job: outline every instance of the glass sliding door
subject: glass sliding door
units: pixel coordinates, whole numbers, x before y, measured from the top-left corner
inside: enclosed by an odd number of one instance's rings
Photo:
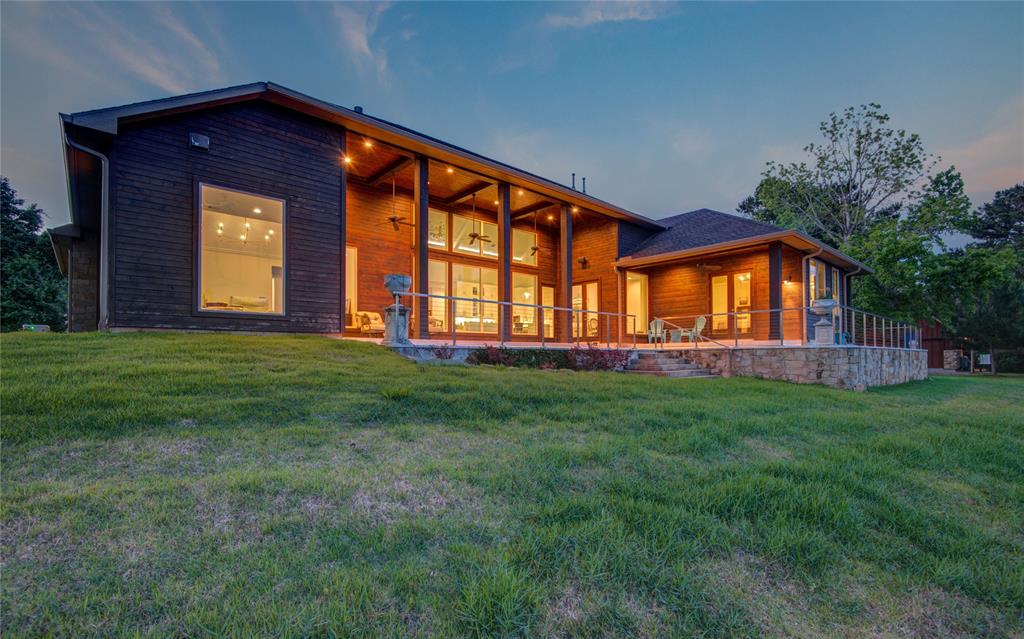
[[[470,300],[485,300],[498,301],[498,277],[496,269],[478,267],[452,263],[452,296],[459,298],[470,298]],[[455,331],[469,333],[496,334],[498,329],[498,305],[462,299],[455,302]]]
[[[556,311],[548,309],[544,309],[543,314],[543,328],[545,338],[553,338],[555,329],[555,317]],[[555,300],[554,288],[549,286],[542,286],[542,305],[546,307],[550,307],[554,306],[554,298]]]
[[[752,316],[750,312],[753,306],[752,295],[752,273],[748,271],[711,275],[710,280],[711,333],[718,336],[739,337],[749,337],[752,333]]]
[[[599,293],[599,286],[597,281],[585,283],[574,284],[572,288],[572,299],[573,309],[579,311],[591,311],[589,312],[574,313],[573,324],[573,334],[582,337],[597,337],[599,333]]]
[[[512,319],[512,335],[537,335],[537,310],[532,306],[537,304],[537,279],[535,275],[513,272],[512,277]]]
[[[625,318],[626,325],[625,329],[627,333],[635,333],[642,334],[646,332],[648,327],[648,276],[642,273],[632,272],[626,272],[626,314],[635,316],[635,320],[629,316]]]
[[[354,247],[346,247],[345,284],[345,323],[346,327],[354,327],[357,325],[356,318],[359,310],[358,303],[358,268],[357,249]]]
[[[434,260],[430,260],[428,272],[428,293],[434,295],[447,296],[448,266],[447,262]],[[431,297],[428,304],[429,322],[429,331],[434,332],[448,330],[447,317],[449,301],[441,298]]]

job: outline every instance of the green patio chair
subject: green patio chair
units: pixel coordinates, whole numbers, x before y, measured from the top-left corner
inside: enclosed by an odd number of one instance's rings
[[[704,316],[700,316],[696,318],[693,328],[689,329],[683,329],[681,333],[682,336],[686,336],[691,343],[698,343],[703,336],[701,334],[707,323],[707,318]]]
[[[649,343],[657,344],[659,341],[664,347],[665,341],[665,334],[664,321],[659,318],[655,318],[650,322],[647,337]]]

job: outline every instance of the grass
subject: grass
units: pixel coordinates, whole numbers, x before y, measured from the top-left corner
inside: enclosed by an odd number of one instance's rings
[[[615,373],[574,373],[412,364],[376,346],[318,338],[156,334],[107,335],[15,335],[2,337],[2,574],[3,636],[534,636],[877,637],[1023,636],[1024,615],[1024,379],[951,377],[860,393],[747,379],[687,380],[639,378]]]

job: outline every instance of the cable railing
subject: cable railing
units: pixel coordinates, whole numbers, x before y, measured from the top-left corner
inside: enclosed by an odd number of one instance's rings
[[[675,345],[699,348],[701,343],[708,342],[727,348],[736,348],[743,342],[785,345],[787,340],[798,345],[819,343],[816,339],[816,326],[823,318],[831,324],[831,343],[837,345],[901,348],[919,348],[920,336],[918,327],[884,316],[841,305],[830,307],[794,307],[771,309],[751,309],[718,313],[707,313],[654,318],[668,327],[660,337],[663,345]],[[696,330],[699,318],[705,319],[700,331]]]
[[[914,349],[921,348],[920,328],[885,316],[842,305],[835,307],[833,325],[837,344]]]
[[[502,322],[511,317],[517,308],[529,311],[526,315],[535,314],[535,321],[519,322],[522,326],[517,329],[515,320],[509,332],[512,337],[535,337],[544,348],[549,342],[557,344],[566,343],[556,339],[558,326],[555,322],[560,316],[571,328],[570,343],[580,344],[605,342],[610,349],[613,343],[620,347],[624,345],[622,332],[632,336],[631,346],[635,349],[637,344],[637,326],[635,314],[572,308],[522,302],[509,302],[482,298],[453,296],[406,291],[394,294],[395,304],[400,304],[401,297],[440,300],[444,303],[444,319],[432,318],[440,322],[444,330],[430,331],[430,337],[446,335],[454,347],[460,338],[467,341],[477,341],[493,337],[503,346],[507,342],[506,331],[502,329]],[[488,330],[459,330],[459,319],[463,325],[469,324],[488,325]],[[485,314],[478,305],[496,305],[497,314]],[[468,314],[459,316],[459,303],[471,305]],[[604,339],[601,339],[600,328],[604,325]],[[620,319],[623,329],[629,328],[633,330],[620,330]],[[414,313],[418,310],[411,303]]]

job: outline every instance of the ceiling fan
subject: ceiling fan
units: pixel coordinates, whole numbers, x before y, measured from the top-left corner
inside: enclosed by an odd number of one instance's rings
[[[537,229],[537,220],[539,211],[534,213],[534,235],[535,241],[538,236]],[[530,247],[530,257],[535,256],[538,252],[540,248],[537,244]]]
[[[395,231],[400,230],[400,225],[413,226],[413,224],[406,221],[408,219],[404,216],[397,215],[396,204],[396,186],[394,173],[392,173],[392,215],[388,216],[385,221],[377,224],[377,226],[385,226],[390,223]]]
[[[470,247],[479,239],[482,243],[491,243],[491,238],[485,234],[479,233],[475,232],[469,233],[468,237],[470,238],[469,245]],[[475,192],[472,196],[472,212],[475,220],[476,209],[475,207],[476,197]]]

